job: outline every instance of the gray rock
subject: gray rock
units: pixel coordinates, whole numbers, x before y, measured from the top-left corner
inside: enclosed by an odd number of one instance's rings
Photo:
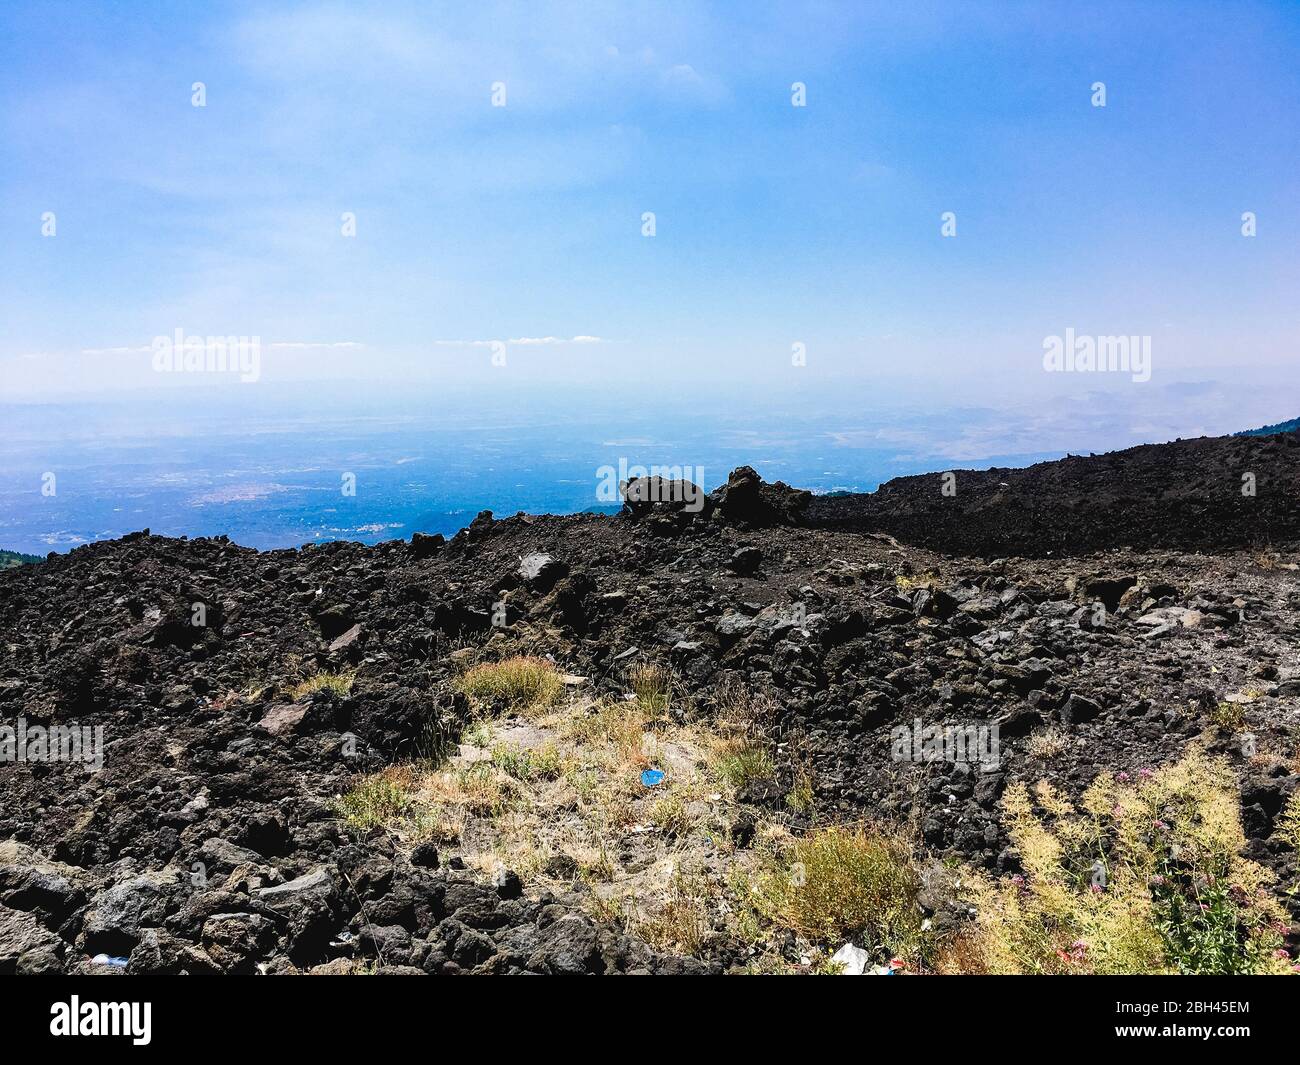
[[[0,903],[17,910],[35,913],[47,927],[54,929],[79,906],[83,903],[85,895],[81,885],[85,878],[84,873],[76,868],[47,860],[38,852],[14,840],[0,842]]]
[[[102,892],[95,897],[83,923],[82,934],[86,953],[129,954],[140,938],[142,928],[160,926],[166,915],[169,896],[166,888],[174,885],[176,879],[160,874],[146,874],[127,880]]]
[[[140,942],[132,951],[128,960],[127,974],[190,975],[215,974],[222,971],[206,953],[193,945],[163,930],[147,929],[142,932]]]
[[[545,553],[530,553],[522,558],[517,573],[533,588],[543,591],[548,590],[559,580],[568,575],[570,567]]]
[[[582,915],[572,914],[559,919],[545,929],[539,939],[537,947],[526,966],[531,970],[559,975],[578,975],[603,972],[604,965],[599,946],[599,936],[593,923]]]
[[[276,704],[268,709],[259,722],[259,727],[274,736],[283,737],[296,731],[301,724],[309,708],[306,704]]]
[[[1102,707],[1096,701],[1072,692],[1059,712],[1062,721],[1067,724],[1076,724],[1085,723],[1094,719],[1102,713]]]
[[[741,635],[751,629],[754,625],[754,620],[741,614],[729,612],[723,615],[716,623],[716,629],[719,634],[726,637],[735,637]]]
[[[34,915],[0,906],[0,975],[55,973],[62,971],[65,944],[59,937],[42,926]]]
[[[1138,618],[1138,624],[1152,626],[1180,626],[1184,628],[1194,628],[1199,626],[1203,619],[1203,614],[1199,611],[1181,607],[1164,607],[1149,612]]]
[[[252,972],[256,960],[264,956],[275,943],[275,928],[273,923],[262,915],[242,912],[215,914],[207,919],[202,927],[201,940],[204,950],[218,967],[228,973]]]
[[[349,649],[361,639],[365,631],[363,626],[359,623],[354,625],[331,642],[329,649],[329,653],[337,653]]]
[[[327,899],[337,896],[338,888],[328,869],[320,868],[309,873],[280,885],[264,888],[257,892],[258,897],[265,903],[278,911],[294,908],[314,899]]]
[[[343,916],[342,893],[334,876],[326,868],[320,868],[284,884],[259,890],[255,896],[275,913],[283,915],[287,922],[288,951],[290,958],[299,964],[318,961]]]

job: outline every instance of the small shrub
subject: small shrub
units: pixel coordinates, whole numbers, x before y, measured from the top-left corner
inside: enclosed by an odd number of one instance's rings
[[[864,824],[826,827],[794,843],[783,857],[760,874],[752,897],[765,917],[818,943],[837,946],[849,937],[865,937],[870,944],[898,954],[914,948],[921,929],[921,917],[917,902],[921,882],[908,843],[891,833]]]
[[[1054,726],[1030,734],[1026,745],[1028,754],[1045,761],[1053,759],[1063,752],[1067,745],[1067,739],[1063,732]]]
[[[932,587],[937,579],[932,571],[926,571],[920,574],[912,575],[898,574],[895,578],[895,586],[899,592],[905,594],[919,587]]]
[[[1043,782],[1032,795],[1022,784],[1011,787],[1004,798],[1008,830],[1021,859],[1023,875],[993,883],[974,877],[977,918],[974,944],[984,969],[992,973],[1221,974],[1277,972],[1283,961],[1275,956],[1286,917],[1266,889],[1271,873],[1239,855],[1245,844],[1231,769],[1196,752],[1180,762],[1130,781],[1103,774],[1085,791],[1078,811]]]
[[[513,710],[526,711],[549,706],[558,700],[563,691],[563,683],[554,665],[545,659],[527,656],[515,656],[496,663],[485,663],[471,668],[456,681],[457,688],[476,704],[498,706]]]
[[[1210,720],[1221,731],[1232,733],[1238,732],[1243,726],[1245,722],[1245,709],[1241,703],[1224,701],[1219,701],[1210,714]]]
[[[1275,831],[1279,838],[1294,851],[1300,852],[1300,791],[1296,791],[1290,796],[1277,819]]]

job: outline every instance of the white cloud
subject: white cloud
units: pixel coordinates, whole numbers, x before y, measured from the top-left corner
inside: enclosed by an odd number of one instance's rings
[[[339,342],[274,342],[266,346],[272,349],[292,349],[296,350],[319,349],[353,349],[365,347],[363,343],[352,341],[341,341]]]
[[[275,350],[349,349],[363,348],[364,344],[354,341],[323,342],[278,341],[265,344],[266,349]],[[80,349],[79,354],[90,356],[145,354],[151,353],[153,349],[151,345],[123,346]],[[44,354],[21,356],[25,358],[45,357]],[[187,335],[200,336],[207,335],[196,332],[191,335],[187,330]],[[216,334],[222,336],[227,336],[232,334]]]
[[[508,338],[504,343],[511,345],[528,346],[582,344],[599,344],[608,342],[603,338],[589,335],[578,335],[570,338],[553,336]],[[454,340],[440,339],[433,342],[436,346],[467,347],[465,346],[486,347],[503,342],[496,340]]]

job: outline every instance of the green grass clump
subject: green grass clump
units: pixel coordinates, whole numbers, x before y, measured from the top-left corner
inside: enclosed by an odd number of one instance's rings
[[[492,763],[515,779],[527,782],[537,780],[556,780],[563,774],[563,763],[558,749],[553,742],[548,742],[535,749],[524,749],[503,744],[495,746],[491,753]]]
[[[774,762],[769,749],[761,743],[744,738],[720,743],[714,761],[714,768],[721,781],[738,790],[752,781],[770,779],[774,772]]]
[[[791,789],[786,796],[785,801],[788,808],[798,813],[805,813],[811,810],[814,804],[815,798],[813,779],[810,772],[800,768],[795,774]]]
[[[309,677],[295,685],[290,692],[292,699],[298,700],[319,691],[326,690],[340,696],[346,695],[352,689],[356,676],[355,672],[322,672]]]
[[[387,828],[400,819],[411,806],[412,798],[406,786],[392,774],[382,773],[362,780],[338,800],[338,809],[349,827],[363,834],[375,828]]]

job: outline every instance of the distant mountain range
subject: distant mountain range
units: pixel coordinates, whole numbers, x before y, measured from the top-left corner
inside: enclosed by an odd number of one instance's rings
[[[1300,417],[1288,421],[1236,433],[1235,436],[1264,436],[1300,430]]]

